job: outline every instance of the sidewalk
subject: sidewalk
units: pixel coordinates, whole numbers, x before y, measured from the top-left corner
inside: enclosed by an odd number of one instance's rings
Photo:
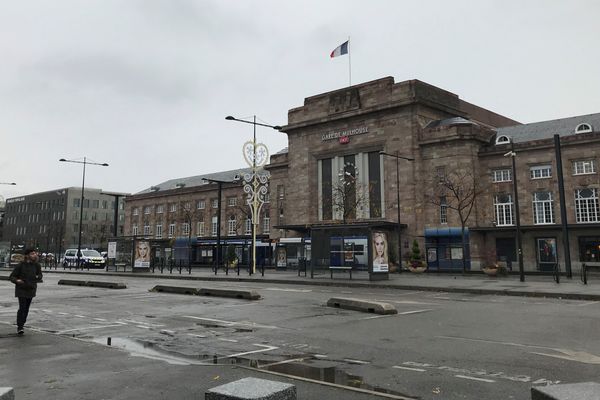
[[[147,277],[156,278],[189,280],[214,281],[264,282],[263,283],[376,288],[389,289],[452,292],[478,294],[542,297],[581,300],[600,301],[600,278],[591,275],[587,285],[583,284],[576,273],[571,280],[561,275],[560,284],[555,283],[552,276],[525,275],[525,282],[520,282],[518,274],[504,277],[491,278],[481,274],[463,274],[433,273],[415,274],[408,272],[389,274],[389,280],[381,281],[369,281],[368,273],[364,271],[353,272],[351,281],[347,273],[335,272],[331,280],[329,270],[315,270],[315,276],[311,279],[309,270],[306,277],[298,275],[296,270],[283,270],[266,269],[264,277],[258,272],[250,277],[246,271],[240,271],[240,275],[233,269],[227,276],[221,269],[216,276],[210,269],[204,268],[192,269],[191,275],[184,269],[181,274],[175,269],[171,275],[167,270],[162,275],[158,270],[154,273],[108,272],[101,270],[79,271],[62,270],[59,266],[59,270],[44,270],[44,273],[64,273],[74,275],[93,275],[111,277],[125,276],[143,278]],[[0,277],[8,274],[9,269],[1,268]]]

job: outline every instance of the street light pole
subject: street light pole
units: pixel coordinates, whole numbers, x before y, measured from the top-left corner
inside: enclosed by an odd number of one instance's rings
[[[259,212],[262,205],[258,203],[265,200],[259,196],[266,194],[266,189],[260,186],[257,167],[265,164],[268,160],[268,151],[265,145],[256,143],[256,125],[272,128],[276,130],[281,130],[280,126],[261,123],[256,123],[256,115],[254,115],[252,121],[245,120],[236,118],[232,116],[226,116],[226,120],[241,122],[253,125],[253,140],[250,147],[248,141],[244,146],[244,157],[248,163],[248,154],[251,146],[251,163],[249,163],[252,169],[251,199],[248,200],[251,207],[252,223],[252,241],[253,245],[252,254],[252,266],[251,273],[256,273],[256,234],[259,217]],[[257,147],[261,147],[261,153],[257,154]],[[257,163],[258,156],[260,158]]]
[[[517,245],[517,256],[519,268],[520,280],[522,283],[525,280],[524,273],[521,232],[519,204],[517,179],[516,170],[516,160],[515,162],[516,153],[514,150],[514,143],[511,137],[510,139],[511,147],[511,151],[503,155],[506,156],[510,156],[512,161],[512,167],[513,191],[515,206],[516,237]]]
[[[397,225],[398,247],[398,272],[400,273],[402,269],[402,255],[401,231],[400,208],[400,190],[399,183],[400,185],[399,172],[399,160],[402,159],[410,161],[414,161],[414,158],[400,156],[398,150],[396,150],[396,154],[390,154],[380,150],[380,154],[383,155],[392,157],[396,159],[396,166],[397,200]]]
[[[86,165],[109,166],[109,164],[105,163],[88,162],[85,156],[82,161],[78,160],[68,160],[63,158],[59,159],[59,162],[67,162],[72,163],[83,164],[82,185],[80,205],[80,210],[79,229],[78,238],[77,261],[77,266],[79,267],[81,259],[81,249],[82,227],[82,223],[84,203],[84,197],[85,177]]]

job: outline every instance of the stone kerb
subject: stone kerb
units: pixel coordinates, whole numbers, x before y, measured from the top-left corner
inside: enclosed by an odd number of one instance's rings
[[[564,384],[553,385],[542,387],[533,387],[531,390],[531,400],[595,400],[600,399],[600,384],[593,382],[582,382],[584,383]]]
[[[205,400],[297,400],[296,386],[291,384],[249,377],[216,387],[209,390],[205,393]]]
[[[12,387],[0,387],[0,400],[15,400],[15,398],[14,391]]]

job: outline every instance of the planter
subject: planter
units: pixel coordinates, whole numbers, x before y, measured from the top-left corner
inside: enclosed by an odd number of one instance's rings
[[[498,270],[500,270],[496,267],[486,267],[482,268],[482,270],[485,274],[489,276],[494,277],[498,275]]]
[[[422,273],[426,271],[427,269],[427,265],[425,262],[421,261],[410,261],[407,265],[408,270],[413,273]]]

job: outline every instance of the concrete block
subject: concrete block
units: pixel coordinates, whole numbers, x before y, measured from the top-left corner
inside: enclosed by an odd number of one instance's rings
[[[15,400],[15,398],[14,391],[12,387],[0,387],[0,400]]]
[[[123,289],[127,288],[126,284],[119,282],[114,282],[92,281],[88,281],[86,285],[86,286],[95,287],[105,288],[116,289]]]
[[[398,313],[395,307],[388,303],[373,301],[351,298],[330,298],[327,303],[327,306],[331,307],[365,312],[379,314],[396,314]]]
[[[297,400],[296,386],[291,384],[255,378],[246,378],[213,388],[209,390],[205,393],[205,400]]]
[[[224,289],[216,288],[200,288],[198,292],[199,295],[206,296],[224,297],[251,300],[259,300],[261,297],[256,291],[244,290]]]
[[[179,294],[194,295],[198,295],[198,290],[195,288],[183,287],[169,286],[161,285],[157,285],[149,291],[151,291],[155,292],[172,293]]]
[[[88,281],[78,280],[74,280],[62,279],[58,281],[58,285],[65,285],[82,286],[86,286],[87,282]]]
[[[600,399],[600,384],[593,382],[582,382],[584,383],[564,384],[552,385],[540,387],[531,387],[531,400],[595,400]]]

